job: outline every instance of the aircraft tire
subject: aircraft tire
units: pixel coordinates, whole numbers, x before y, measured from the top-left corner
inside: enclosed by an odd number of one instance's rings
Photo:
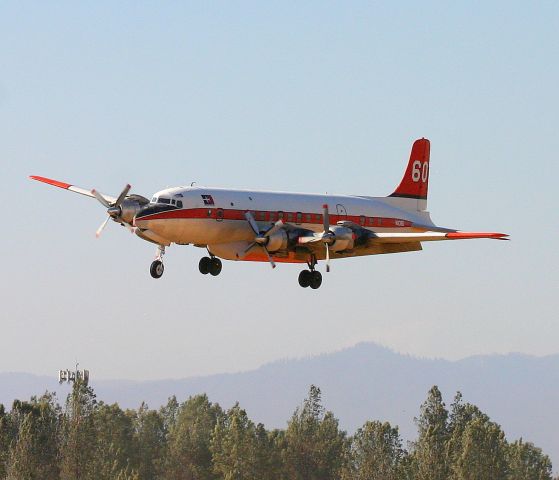
[[[163,274],[164,270],[164,266],[162,262],[160,260],[156,260],[151,264],[150,269],[150,273],[152,277],[156,279],[160,278]]]
[[[317,271],[312,271],[311,274],[310,283],[310,287],[313,289],[317,289],[321,286],[322,282],[322,277],[321,273]]]
[[[308,288],[311,284],[311,280],[312,274],[313,273],[308,270],[304,270],[300,272],[298,279],[299,285],[304,288]]]
[[[216,276],[219,275],[222,269],[222,263],[220,259],[215,257],[210,260],[209,267],[209,272],[212,276]]]
[[[199,270],[203,275],[207,275],[210,271],[210,268],[211,258],[207,257],[202,257],[199,262]]]

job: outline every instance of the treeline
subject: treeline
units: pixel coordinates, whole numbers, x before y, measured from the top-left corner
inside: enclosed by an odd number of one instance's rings
[[[226,411],[203,395],[193,396],[181,404],[172,396],[166,405],[158,410],[150,410],[144,403],[136,410],[122,410],[117,404],[109,405],[97,400],[92,388],[77,382],[62,408],[51,394],[25,401],[15,401],[9,412],[0,404],[0,478],[11,480],[150,480],[155,479],[178,480],[308,480],[397,480],[401,479],[434,480],[543,480],[552,478],[550,459],[537,447],[521,439],[510,443],[499,426],[472,404],[464,403],[459,392],[448,411],[436,386],[431,389],[416,421],[418,429],[417,441],[405,446],[397,428],[386,422],[368,421],[350,437],[339,428],[338,420],[322,406],[320,389],[312,386],[302,406],[296,409],[284,430],[268,430],[261,424],[254,424],[238,404]]]

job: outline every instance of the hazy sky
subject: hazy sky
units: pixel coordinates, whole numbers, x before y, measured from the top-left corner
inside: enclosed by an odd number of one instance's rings
[[[472,354],[516,351],[540,355],[559,352],[559,271],[557,202],[559,135],[559,4],[555,2],[277,2],[48,2],[2,1],[0,9],[0,158],[4,214],[2,245],[0,370],[51,374],[78,361],[98,378],[149,378],[176,377],[248,369],[274,359],[328,352],[368,339],[411,354],[455,359]],[[512,242],[481,241],[426,244],[422,252],[335,261],[320,290],[301,289],[296,282],[301,266],[225,262],[220,277],[200,276],[197,265],[202,249],[174,246],[167,250],[165,277],[154,281],[148,273],[155,249],[112,222],[98,241],[93,234],[106,215],[97,201],[30,181],[28,174],[44,175],[116,195],[128,181],[136,192],[146,196],[167,186],[197,183],[216,186],[383,195],[390,193],[401,178],[414,139],[424,136],[432,140],[429,209],[436,223],[466,230],[502,231],[511,234]]]

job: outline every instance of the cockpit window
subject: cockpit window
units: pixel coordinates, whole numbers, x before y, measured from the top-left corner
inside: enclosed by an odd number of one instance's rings
[[[159,198],[159,203],[170,204],[171,202],[172,201],[168,198]]]
[[[178,200],[176,203],[179,208],[182,208],[183,206],[183,205],[182,201]]]
[[[157,197],[154,196],[151,201],[151,203],[157,203]]]

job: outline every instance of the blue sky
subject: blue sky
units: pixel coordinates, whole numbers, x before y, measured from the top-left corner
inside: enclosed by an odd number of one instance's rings
[[[100,378],[162,378],[248,369],[274,359],[325,352],[370,339],[411,355],[454,358],[480,353],[517,351],[541,355],[558,352],[558,272],[556,195],[558,171],[559,5],[555,2],[420,2],[280,2],[143,2],[1,2],[0,9],[0,158],[4,202],[2,343],[0,369],[50,373],[79,361]],[[135,192],[148,196],[164,187],[195,182],[215,186],[382,195],[390,193],[401,178],[414,139],[424,136],[432,141],[429,210],[437,224],[463,229],[510,232],[512,242],[481,241],[428,244],[422,252],[335,262],[320,291],[301,290],[296,280],[300,267],[226,262],[220,278],[205,278],[196,271],[201,249],[174,246],[167,251],[165,277],[155,282],[147,272],[155,250],[112,223],[99,241],[93,235],[106,213],[92,200],[28,181],[27,174],[44,175],[116,195],[128,181]]]

